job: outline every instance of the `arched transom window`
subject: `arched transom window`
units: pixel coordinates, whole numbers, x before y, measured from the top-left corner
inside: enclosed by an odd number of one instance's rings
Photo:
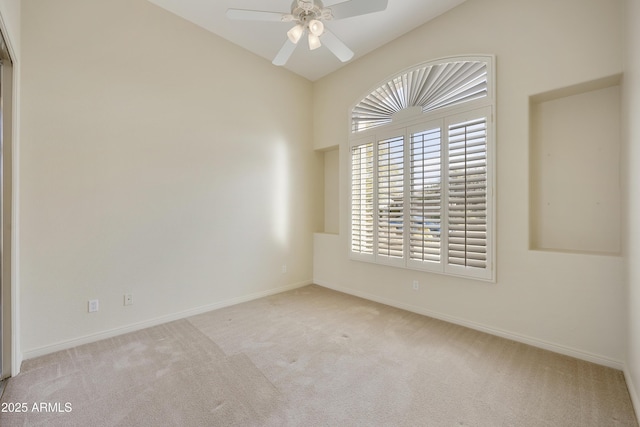
[[[488,97],[488,74],[489,64],[487,59],[474,58],[448,62],[431,64],[423,64],[400,74],[378,87],[360,101],[352,110],[352,131],[357,132],[391,123],[394,114],[411,107],[420,107],[422,112],[426,112],[475,100],[481,98]]]

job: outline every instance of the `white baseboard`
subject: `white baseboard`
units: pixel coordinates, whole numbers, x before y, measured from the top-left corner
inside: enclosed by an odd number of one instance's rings
[[[448,315],[436,312],[416,306],[385,298],[375,295],[335,285],[321,281],[314,280],[317,285],[362,298],[383,304],[455,324],[490,334],[554,352],[590,362],[620,370],[623,370],[624,365],[621,361],[615,360],[602,356],[564,346],[519,334],[491,327],[474,322]]]
[[[625,366],[623,370],[626,383],[629,393],[635,412],[637,419],[639,425],[640,423],[640,395],[639,395],[627,366]]]
[[[207,312],[226,307],[299,288],[311,284],[311,281],[305,281],[259,292],[222,301],[167,315],[121,327],[84,336],[33,349],[23,352],[23,360],[26,360],[63,350],[132,332],[169,322],[182,319]]]

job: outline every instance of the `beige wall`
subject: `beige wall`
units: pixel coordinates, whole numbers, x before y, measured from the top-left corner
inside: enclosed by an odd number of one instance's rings
[[[341,145],[340,189],[340,236],[317,234],[315,239],[314,278],[317,283],[499,334],[565,353],[622,368],[625,343],[625,293],[623,257],[539,251],[529,250],[529,96],[622,73],[623,59],[622,1],[545,0],[533,2],[505,0],[471,0],[314,84],[314,146],[318,149]],[[348,260],[348,149],[348,112],[350,107],[384,78],[420,62],[448,56],[477,53],[496,54],[497,64],[497,283],[493,284],[356,262]],[[411,290],[413,279],[420,282],[420,291]]]
[[[322,205],[315,187],[323,165],[312,149],[312,84],[144,0],[27,0],[22,2],[22,39],[21,242],[20,250],[22,349],[28,357],[250,297],[309,283],[312,277],[312,235],[319,227],[316,212]],[[99,298],[100,312],[87,314],[87,300]],[[134,305],[125,307],[122,295],[133,293]]]
[[[640,418],[640,225],[637,220],[640,216],[640,162],[640,89],[640,0],[627,0],[626,20],[627,60],[625,64],[624,93],[624,106],[626,111],[624,128],[627,144],[622,158],[626,159],[625,188],[627,196],[627,216],[626,221],[628,228],[626,244],[626,256],[629,288],[628,305],[628,345],[626,357],[627,365],[626,378],[637,414]]]

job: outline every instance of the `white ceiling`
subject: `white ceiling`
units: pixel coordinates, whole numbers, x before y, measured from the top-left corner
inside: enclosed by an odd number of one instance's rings
[[[276,56],[286,39],[286,33],[293,23],[245,21],[230,20],[226,18],[225,13],[228,8],[244,9],[290,13],[292,0],[149,0],[149,1],[198,25],[270,61]],[[326,22],[326,26],[342,40],[355,54],[352,61],[404,34],[467,0],[389,0],[387,10],[362,16]],[[313,81],[325,76],[345,65],[324,47],[313,51],[309,50],[307,44],[301,41],[285,67],[289,70]],[[324,0],[325,8],[345,0]]]

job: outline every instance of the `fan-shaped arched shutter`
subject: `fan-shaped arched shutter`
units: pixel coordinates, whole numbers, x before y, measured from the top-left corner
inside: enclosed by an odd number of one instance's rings
[[[446,62],[432,62],[420,65],[397,75],[374,90],[360,101],[352,110],[352,132],[359,132],[389,123],[395,113],[410,107],[421,107],[423,112],[426,112],[475,100],[487,96],[489,91],[488,84],[488,71],[489,61],[482,58],[470,58]]]

